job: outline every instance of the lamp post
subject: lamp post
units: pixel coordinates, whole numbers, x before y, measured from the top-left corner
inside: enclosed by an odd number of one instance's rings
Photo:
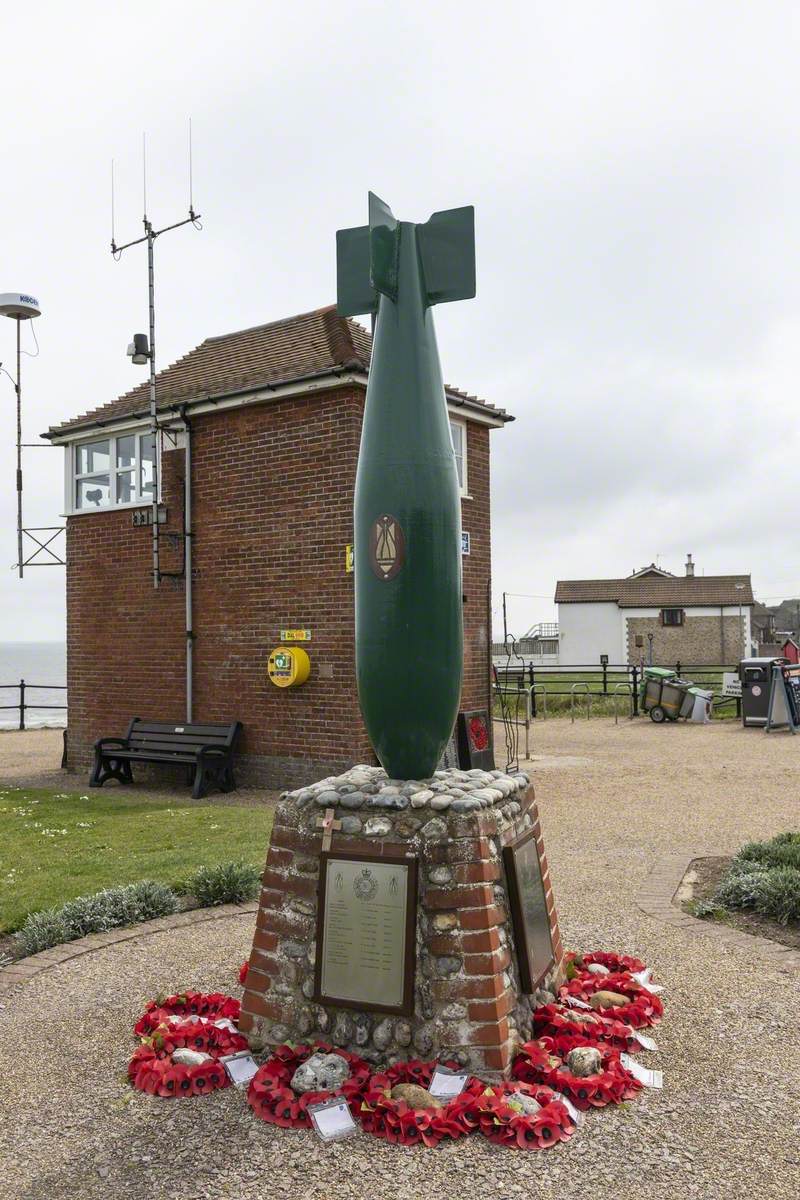
[[[22,393],[21,378],[21,322],[38,317],[41,312],[40,304],[37,298],[25,293],[0,293],[0,314],[16,320],[16,378],[14,384],[16,395],[17,464],[16,469],[18,567],[19,578],[23,578],[23,524],[22,501],[22,433],[21,400]]]

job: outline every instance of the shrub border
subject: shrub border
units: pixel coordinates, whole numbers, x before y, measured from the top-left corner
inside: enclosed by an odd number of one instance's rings
[[[46,970],[87,954],[132,939],[213,920],[253,913],[258,911],[258,900],[239,905],[231,904],[190,910],[102,933],[97,933],[65,943],[15,961],[0,969],[0,995],[9,992],[14,988],[25,984]]]
[[[636,900],[637,906],[646,914],[692,935],[700,933],[734,949],[753,955],[785,974],[795,974],[800,968],[800,950],[785,946],[770,939],[692,916],[678,907],[675,898],[694,860],[709,857],[729,857],[731,852],[698,850],[688,854],[666,856],[654,866]]]

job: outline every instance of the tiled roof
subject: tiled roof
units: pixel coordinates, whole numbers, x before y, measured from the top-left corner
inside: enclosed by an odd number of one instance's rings
[[[713,605],[748,605],[753,603],[750,575],[723,576],[692,576],[663,578],[652,576],[638,578],[557,581],[555,603],[615,602],[621,607],[655,607],[674,606],[687,607]],[[736,585],[743,585],[739,591]]]
[[[158,409],[165,409],[184,401],[188,402],[256,390],[262,387],[284,385],[336,373],[368,371],[371,352],[371,335],[354,320],[340,317],[333,305],[307,313],[225,335],[209,338],[157,375]],[[72,430],[132,416],[146,415],[149,409],[148,384],[144,382],[118,399],[52,427],[45,436],[57,436]],[[459,389],[446,385],[448,399],[504,422],[514,419],[506,412]]]

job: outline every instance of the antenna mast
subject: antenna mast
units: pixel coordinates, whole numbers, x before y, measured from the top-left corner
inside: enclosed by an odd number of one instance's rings
[[[142,243],[147,243],[149,326],[149,348],[145,349],[139,344],[132,356],[135,363],[149,360],[149,407],[153,446],[152,510],[151,514],[152,534],[152,571],[154,588],[158,589],[161,581],[159,537],[159,483],[158,445],[159,425],[157,411],[157,394],[155,336],[154,259],[154,244],[156,239],[166,233],[190,224],[201,230],[200,215],[193,209],[192,186],[192,149],[190,120],[189,128],[189,214],[187,218],[156,230],[147,213],[146,137],[143,133],[143,217],[144,235],[121,245],[116,244],[114,224],[114,164],[112,159],[111,183],[112,187],[112,227],[111,254],[118,261],[124,251]],[[134,345],[142,336],[135,335]]]

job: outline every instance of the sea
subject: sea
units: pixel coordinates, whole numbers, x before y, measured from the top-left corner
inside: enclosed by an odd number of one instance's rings
[[[19,729],[20,680],[24,678],[26,686],[25,703],[25,728],[61,728],[66,726],[66,707],[58,708],[49,706],[66,706],[66,646],[64,642],[0,642],[0,729]]]

